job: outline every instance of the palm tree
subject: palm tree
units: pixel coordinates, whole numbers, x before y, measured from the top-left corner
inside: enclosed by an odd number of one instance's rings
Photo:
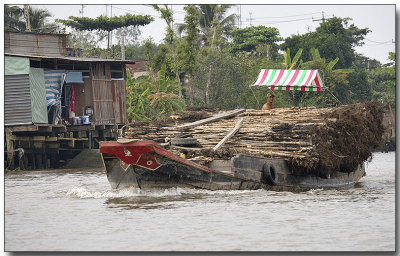
[[[213,38],[213,34],[219,29],[221,33],[221,37],[222,41],[226,41],[230,31],[234,29],[236,18],[237,20],[236,14],[232,14],[225,17],[227,12],[233,5],[199,5],[200,13],[200,17],[199,22],[201,34],[201,40],[205,46],[210,46],[214,43],[212,42]]]
[[[210,46],[213,32],[213,27],[218,26],[220,31],[222,32],[222,41],[226,41],[229,36],[229,32],[234,29],[235,23],[237,18],[235,14],[232,14],[226,17],[225,16],[227,12],[233,5],[212,5],[209,4],[205,5],[197,5],[199,18],[199,23],[200,35],[199,40],[203,46]],[[179,38],[182,38],[182,34],[186,29],[186,24],[182,23],[175,24],[175,31]]]
[[[32,8],[30,5],[28,8],[29,15],[29,19],[32,32],[42,32],[47,33],[55,31],[59,26],[54,23],[49,23],[46,19],[52,16],[48,10],[44,9],[40,9]],[[17,6],[13,6],[5,5],[4,14],[5,30],[9,30],[21,32],[24,32],[26,29],[24,13],[23,9],[22,9]]]
[[[29,17],[31,29],[34,32],[41,32],[48,33],[54,31],[58,28],[60,28],[54,23],[49,23],[45,20],[53,15],[47,10],[45,9],[35,9],[30,6],[29,7]]]

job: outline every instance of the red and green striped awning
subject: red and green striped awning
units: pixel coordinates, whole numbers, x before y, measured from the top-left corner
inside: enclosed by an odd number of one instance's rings
[[[324,85],[318,70],[290,70],[268,69],[264,69],[260,71],[260,72],[256,81],[252,86],[266,86],[270,89],[275,90],[286,90],[309,91],[321,91],[325,89]]]

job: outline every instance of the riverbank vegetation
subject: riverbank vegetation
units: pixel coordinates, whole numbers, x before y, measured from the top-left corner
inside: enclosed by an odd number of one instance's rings
[[[149,40],[143,43],[127,47],[132,49],[130,58],[146,59],[150,76],[154,76],[165,66],[165,75],[179,84],[177,76],[181,82],[183,97],[187,106],[210,107],[218,109],[251,108],[259,109],[265,102],[265,96],[270,90],[264,88],[250,89],[249,85],[253,83],[262,68],[280,69],[319,69],[324,77],[324,81],[330,92],[299,92],[275,91],[275,106],[280,107],[307,106],[325,107],[374,100],[390,104],[394,107],[395,74],[394,53],[390,53],[389,61],[386,65],[355,52],[354,47],[361,46],[366,35],[371,32],[368,28],[359,28],[351,22],[350,18],[333,17],[322,23],[314,32],[282,38],[277,28],[262,26],[252,26],[239,29],[235,24],[235,16],[228,15],[229,5],[189,5],[185,7],[185,23],[176,25],[174,35],[168,27],[166,40],[158,45]],[[174,39],[175,58],[171,49],[171,35]],[[153,49],[153,54],[145,55],[148,48]]]
[[[319,24],[317,28],[304,34],[294,34],[286,38],[282,37],[279,30],[275,27],[259,26],[240,27],[236,25],[237,17],[231,11],[231,5],[188,5],[184,7],[184,22],[180,24],[174,21],[173,11],[166,5],[152,5],[167,24],[164,41],[158,45],[150,38],[138,43],[139,27],[150,23],[153,19],[149,16],[131,15],[109,18],[102,16],[95,19],[72,17],[68,20],[57,20],[73,29],[68,38],[67,47],[81,48],[84,57],[113,57],[120,58],[123,54],[126,59],[145,59],[148,75],[137,79],[127,78],[127,97],[128,117],[133,120],[149,120],[167,117],[175,111],[187,107],[211,107],[217,109],[252,108],[259,109],[265,102],[265,96],[270,90],[263,88],[250,89],[249,85],[253,83],[261,69],[318,69],[323,76],[325,85],[329,88],[329,92],[274,91],[276,107],[310,106],[325,107],[374,100],[395,107],[395,52],[388,53],[388,63],[382,63],[356,52],[355,47],[363,45],[366,35],[372,31],[368,28],[360,28],[351,23],[351,18],[332,17]],[[5,28],[23,31],[23,13],[20,9],[5,5]],[[107,50],[100,47],[109,32],[115,30],[115,36],[123,37],[123,42],[117,45],[110,45]],[[38,24],[45,29],[48,25],[43,17]]]

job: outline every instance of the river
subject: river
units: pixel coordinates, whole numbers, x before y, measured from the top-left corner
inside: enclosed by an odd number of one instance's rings
[[[260,190],[250,191],[212,191],[192,189],[144,190],[134,189],[112,190],[103,170],[60,170],[9,172],[5,175],[5,251],[198,251],[376,251],[395,251],[395,152],[388,153],[374,153],[371,162],[367,162],[366,170],[367,174],[353,188],[343,189],[318,189],[297,193]]]

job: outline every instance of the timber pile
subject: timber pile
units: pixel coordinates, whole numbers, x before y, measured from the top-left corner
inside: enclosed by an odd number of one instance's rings
[[[368,159],[371,155],[372,149],[380,145],[384,129],[382,123],[382,108],[375,102],[367,102],[337,107],[320,109],[311,107],[297,108],[280,108],[266,111],[249,109],[240,111],[234,117],[221,119],[216,121],[195,126],[187,124],[187,120],[193,121],[197,118],[188,118],[188,113],[183,112],[179,113],[164,123],[134,123],[130,125],[125,133],[125,137],[134,140],[154,140],[176,154],[185,153],[188,159],[204,164],[214,159],[228,159],[236,154],[241,153],[259,156],[283,159],[297,167],[306,170],[330,171],[335,170],[350,172],[359,164]],[[198,144],[194,148],[171,146],[169,142],[172,138],[183,138],[192,137],[198,140]],[[240,120],[242,123],[240,129],[233,135],[217,150],[212,150],[235,127],[238,128]],[[211,117],[217,113],[201,114],[202,118]]]

